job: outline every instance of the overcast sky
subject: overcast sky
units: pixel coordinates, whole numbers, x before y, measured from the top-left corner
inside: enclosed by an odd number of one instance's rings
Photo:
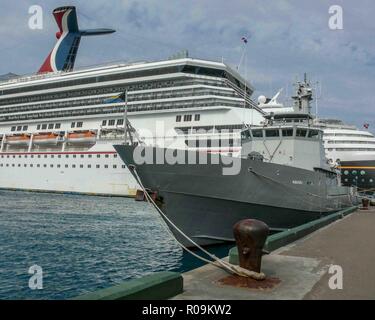
[[[271,96],[284,87],[283,98],[292,94],[292,83],[306,72],[313,82],[319,81],[322,88],[319,101],[319,115],[327,117],[336,117],[358,126],[369,123],[371,131],[375,131],[375,99],[373,94],[375,81],[375,0],[317,0],[313,1],[291,0],[141,0],[83,0],[66,2],[62,0],[37,1],[19,0],[15,1],[1,0],[0,9],[0,42],[0,74],[11,72],[19,74],[28,74],[37,71],[55,43],[57,27],[51,13],[54,8],[63,5],[73,5],[77,7],[80,28],[110,27],[118,30],[115,34],[99,37],[91,37],[82,39],[76,67],[121,60],[128,61],[165,59],[181,49],[188,49],[191,57],[223,60],[234,68],[239,62],[242,48],[241,37],[248,37],[246,60],[239,70],[255,87],[254,100],[261,94]],[[28,10],[31,5],[41,5],[44,13],[42,30],[31,30],[28,26],[29,15]],[[331,5],[340,5],[343,10],[343,30],[330,30],[328,23],[330,16],[328,10]]]

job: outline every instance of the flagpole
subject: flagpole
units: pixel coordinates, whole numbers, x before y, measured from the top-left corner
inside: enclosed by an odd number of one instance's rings
[[[125,96],[124,113],[124,144],[127,144],[127,120],[128,122],[127,115],[127,88],[125,91]]]

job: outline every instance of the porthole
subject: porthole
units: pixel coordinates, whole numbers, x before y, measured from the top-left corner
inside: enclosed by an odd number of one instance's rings
[[[353,175],[356,175],[357,173],[356,169],[355,171],[354,169],[352,172]]]
[[[369,182],[372,183],[373,183],[373,179],[369,179]]]
[[[349,173],[348,169],[347,171],[346,169],[344,172],[344,175],[348,175]]]
[[[365,175],[366,172],[363,170],[361,170],[360,173],[361,175]]]

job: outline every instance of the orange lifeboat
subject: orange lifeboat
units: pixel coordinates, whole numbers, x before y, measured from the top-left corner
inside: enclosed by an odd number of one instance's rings
[[[95,143],[96,139],[96,133],[93,131],[82,131],[80,132],[74,132],[68,133],[67,140],[70,143],[84,144],[89,143]]]
[[[55,133],[40,133],[33,136],[33,143],[37,145],[41,145],[52,144],[56,145],[59,141],[59,134]]]
[[[30,141],[30,135],[26,134],[21,134],[19,135],[15,135],[6,137],[6,142],[10,145],[15,145],[19,146],[28,145]]]

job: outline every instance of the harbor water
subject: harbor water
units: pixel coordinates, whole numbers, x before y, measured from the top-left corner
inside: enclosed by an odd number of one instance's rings
[[[15,191],[0,191],[0,299],[66,299],[84,293],[113,285],[157,271],[187,271],[202,264],[199,260],[183,252],[166,228],[158,214],[146,202],[138,202],[128,198],[39,193]],[[43,276],[43,288],[31,290],[29,286],[29,281],[33,274],[29,273],[29,268],[36,265],[41,268]],[[217,256],[226,256],[230,245],[210,248]]]

